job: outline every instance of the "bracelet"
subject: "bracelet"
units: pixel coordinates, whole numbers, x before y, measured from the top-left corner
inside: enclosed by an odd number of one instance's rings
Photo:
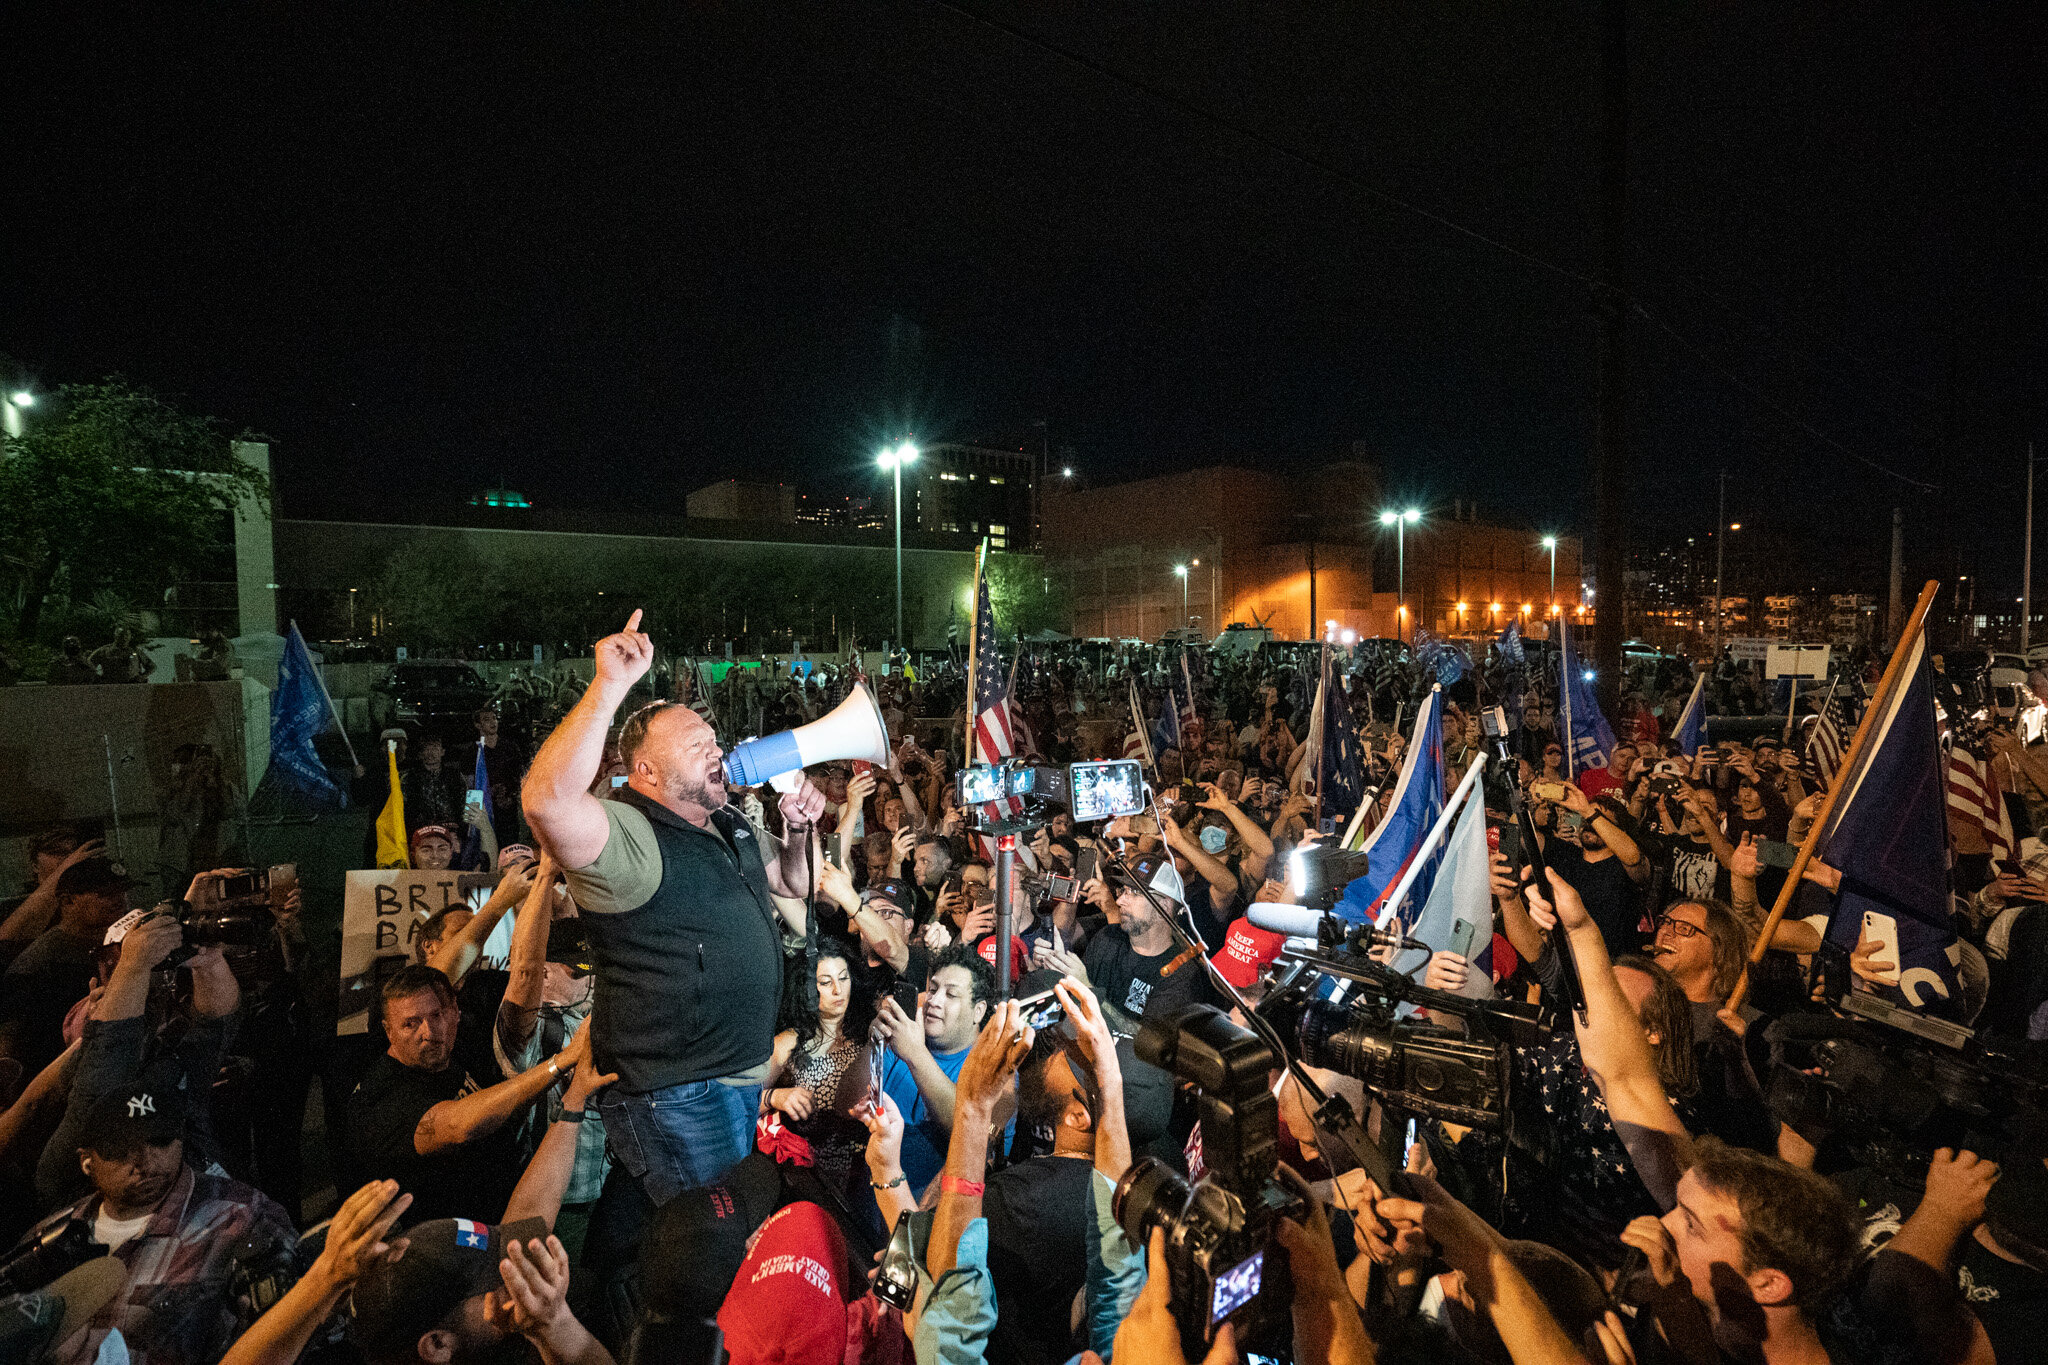
[[[550,1073],[551,1079],[559,1079],[561,1074],[558,1061],[556,1058],[551,1057],[548,1062],[548,1068]]]
[[[985,1182],[958,1178],[948,1173],[941,1177],[940,1187],[942,1192],[970,1197],[981,1197],[985,1189]]]
[[[578,1124],[583,1122],[587,1115],[586,1110],[582,1109],[573,1110],[563,1109],[557,1116],[555,1122]]]
[[[886,1182],[878,1182],[871,1180],[870,1184],[872,1189],[878,1190],[885,1190],[894,1188],[904,1185],[908,1179],[906,1175],[899,1173],[895,1178]]]

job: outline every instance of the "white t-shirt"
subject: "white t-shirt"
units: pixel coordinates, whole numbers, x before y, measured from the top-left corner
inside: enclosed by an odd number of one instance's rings
[[[95,1240],[110,1250],[117,1250],[128,1241],[141,1234],[152,1218],[153,1213],[146,1213],[133,1219],[117,1220],[110,1218],[103,1208],[96,1218],[94,1229]]]

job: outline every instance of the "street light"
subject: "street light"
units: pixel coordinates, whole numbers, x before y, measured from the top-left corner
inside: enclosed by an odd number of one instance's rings
[[[1188,624],[1188,586],[1189,566],[1184,564],[1178,564],[1173,567],[1174,574],[1180,579],[1183,591],[1183,618],[1182,627],[1184,631]]]
[[[1401,619],[1405,614],[1405,525],[1420,521],[1420,510],[1411,508],[1404,511],[1383,510],[1379,515],[1380,524],[1395,526],[1397,533],[1397,640],[1401,639]]]
[[[27,390],[18,390],[6,395],[4,404],[0,404],[0,417],[4,417],[4,431],[8,437],[20,437],[24,430],[23,412],[36,404],[36,394]]]
[[[912,442],[905,440],[898,447],[879,453],[878,465],[892,471],[894,486],[895,516],[895,582],[896,592],[895,639],[897,648],[903,648],[902,532],[901,470],[904,465],[915,461],[919,452]]]
[[[1542,546],[1549,552],[1550,586],[1550,606],[1552,615],[1556,612],[1555,592],[1556,582],[1556,559],[1557,537],[1552,535],[1542,537]]]

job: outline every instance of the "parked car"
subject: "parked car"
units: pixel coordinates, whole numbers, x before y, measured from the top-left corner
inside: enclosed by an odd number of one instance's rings
[[[398,662],[370,691],[370,715],[377,730],[399,725],[415,737],[434,732],[452,740],[474,737],[474,713],[489,701],[492,691],[474,667],[462,661],[429,659]]]

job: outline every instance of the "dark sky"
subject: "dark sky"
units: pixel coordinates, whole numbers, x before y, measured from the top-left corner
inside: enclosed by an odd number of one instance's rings
[[[1588,529],[1593,332],[1584,277],[1596,266],[1598,5],[945,4],[913,2],[636,7],[456,5],[31,7],[7,23],[3,350],[51,384],[119,371],[272,438],[286,511],[383,516],[394,502],[455,500],[502,477],[546,504],[676,506],[689,489],[730,474],[859,487],[883,437],[1022,439],[1039,417],[1091,478],[1118,479],[1220,459],[1298,459],[1369,441],[1400,492],[1433,503],[1474,496],[1501,515]],[[1631,36],[1631,390],[1643,540],[1710,526],[1713,471],[1731,471],[1731,518],[1874,546],[1893,501],[1909,507],[1916,572],[1952,572],[1954,551],[2014,580],[2024,442],[2043,439],[2047,83],[2042,6],[1637,5]],[[1938,487],[1925,494],[1865,467],[1856,455]]]

